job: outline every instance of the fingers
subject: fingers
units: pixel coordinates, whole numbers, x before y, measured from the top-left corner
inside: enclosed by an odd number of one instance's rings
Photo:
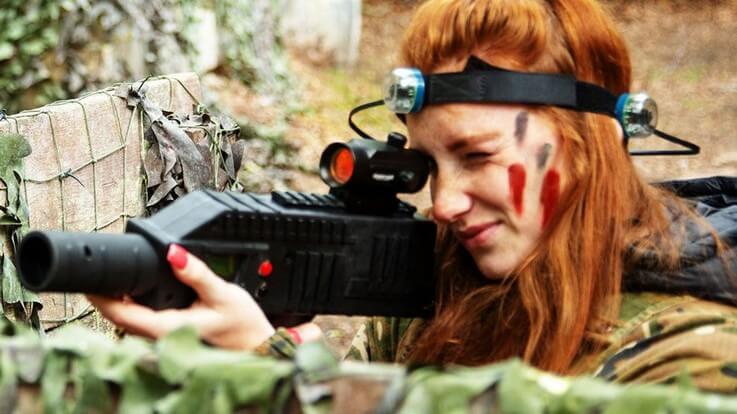
[[[216,274],[201,260],[188,252],[182,247],[176,244],[171,244],[167,254],[167,258],[176,277],[186,284],[193,288],[202,301],[209,304],[217,303],[224,296],[228,283]]]
[[[104,317],[109,320],[117,326],[135,334],[156,338],[166,333],[161,324],[154,320],[154,311],[148,308],[133,302],[127,302],[120,299],[115,299],[93,295],[87,295],[87,298]]]
[[[103,316],[119,327],[133,334],[144,336],[157,339],[171,331],[186,325],[191,325],[198,329],[211,323],[209,313],[196,310],[186,313],[176,310],[156,311],[133,302],[92,295],[87,295],[88,300],[94,305]]]
[[[170,309],[156,311],[139,304],[122,300],[89,295],[90,302],[99,309],[102,315],[118,326],[132,333],[155,338],[159,338],[171,331],[186,325],[193,326],[201,337],[213,345],[236,349],[253,349],[274,333],[274,329],[258,305],[245,290],[220,278],[202,261],[178,245],[172,244],[168,250],[167,257],[175,276],[185,284],[193,288],[199,298],[190,307],[183,309]],[[307,327],[304,334],[307,339],[315,337],[315,329]]]

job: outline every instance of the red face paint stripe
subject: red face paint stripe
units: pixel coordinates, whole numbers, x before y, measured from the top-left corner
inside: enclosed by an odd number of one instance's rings
[[[517,213],[521,215],[523,211],[523,198],[526,181],[526,172],[522,164],[513,164],[508,168],[509,183],[513,204]]]
[[[556,170],[551,170],[545,175],[540,198],[543,208],[543,227],[546,227],[554,211],[558,201],[560,189],[560,177]]]

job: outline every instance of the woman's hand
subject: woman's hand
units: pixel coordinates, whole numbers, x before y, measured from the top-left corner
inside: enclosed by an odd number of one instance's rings
[[[158,338],[177,328],[187,325],[193,326],[198,332],[201,338],[213,345],[230,349],[253,350],[274,334],[275,330],[259,306],[247,291],[222,279],[209,269],[206,264],[180,246],[171,244],[167,257],[175,275],[181,282],[192,287],[199,297],[191,306],[185,309],[171,309],[156,311],[126,299],[117,299],[88,295],[90,302],[108,319],[118,326],[132,333],[153,338]],[[295,328],[295,336],[304,341],[314,340],[322,336],[318,325],[308,323]]]

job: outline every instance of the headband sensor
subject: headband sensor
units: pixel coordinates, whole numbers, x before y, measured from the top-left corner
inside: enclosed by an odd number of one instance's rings
[[[598,85],[580,81],[571,75],[542,73],[518,72],[495,67],[472,55],[462,72],[432,74],[426,75],[416,68],[396,68],[387,76],[384,86],[384,99],[355,108],[349,116],[349,125],[356,130],[351,118],[354,113],[372,106],[383,104],[403,120],[405,114],[418,112],[428,105],[450,103],[499,103],[537,105],[550,105],[578,111],[603,114],[616,119],[622,127],[626,143],[631,138],[643,138],[654,135],[683,147],[681,150],[634,151],[631,155],[693,155],[699,153],[700,148],[696,145],[664,133],[656,128],[658,116],[657,105],[651,97],[644,93],[615,95]]]

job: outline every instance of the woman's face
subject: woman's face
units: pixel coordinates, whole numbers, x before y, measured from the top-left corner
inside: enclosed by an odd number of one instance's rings
[[[434,218],[439,222],[448,224],[453,233],[470,253],[482,273],[489,279],[500,278],[510,274],[530,253],[539,240],[556,206],[564,180],[562,158],[559,154],[560,143],[554,127],[545,118],[528,111],[525,107],[493,104],[445,104],[426,107],[420,112],[407,117],[411,146],[423,152],[434,160],[434,169],[431,179],[431,190]]]

